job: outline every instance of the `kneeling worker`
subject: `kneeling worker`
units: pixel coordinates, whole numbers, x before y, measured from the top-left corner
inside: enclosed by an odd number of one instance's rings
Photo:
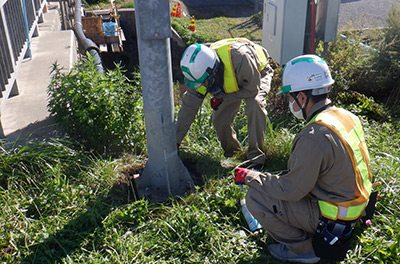
[[[339,260],[344,258],[352,237],[354,223],[364,211],[371,193],[372,181],[369,166],[369,156],[360,119],[346,110],[332,106],[327,96],[334,81],[327,65],[323,59],[315,55],[303,55],[293,59],[286,64],[282,76],[282,91],[278,94],[288,94],[289,107],[294,116],[307,121],[305,128],[294,138],[286,174],[278,175],[263,173],[239,167],[235,171],[235,183],[249,185],[246,200],[248,209],[263,226],[271,237],[279,243],[268,246],[271,255],[282,260],[306,263],[316,263],[322,258]]]
[[[177,143],[180,144],[192,124],[203,101],[207,94],[213,95],[210,101],[213,112],[212,121],[226,157],[231,157],[242,149],[236,137],[236,133],[233,128],[233,121],[239,110],[242,100],[246,103],[245,110],[248,120],[248,138],[249,146],[247,158],[256,166],[265,164],[265,155],[263,149],[267,113],[266,108],[266,96],[269,91],[273,72],[268,62],[269,57],[267,51],[261,46],[243,38],[235,38],[221,40],[208,46],[201,44],[190,45],[185,51],[180,61],[185,83],[188,88],[182,99],[182,105],[177,117]]]

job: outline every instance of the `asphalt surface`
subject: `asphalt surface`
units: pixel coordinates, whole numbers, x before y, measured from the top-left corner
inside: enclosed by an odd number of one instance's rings
[[[387,13],[388,14],[391,7],[395,2],[400,3],[400,0],[341,0],[340,10],[339,15],[338,28],[342,29],[347,26],[352,24],[352,27],[359,28],[384,27],[386,24]]]

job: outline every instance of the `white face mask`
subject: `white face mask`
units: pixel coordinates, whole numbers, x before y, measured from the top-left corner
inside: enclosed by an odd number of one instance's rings
[[[293,107],[293,106],[295,102],[295,101],[290,102],[289,100],[289,108],[292,114],[298,119],[303,120],[304,118],[303,113],[301,108],[299,111],[295,111]],[[302,107],[302,108],[304,107],[304,103]]]

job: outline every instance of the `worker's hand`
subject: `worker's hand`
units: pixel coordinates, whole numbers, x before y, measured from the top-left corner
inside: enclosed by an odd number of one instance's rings
[[[250,169],[242,168],[238,167],[240,168],[236,168],[234,172],[235,178],[234,177],[235,183],[236,184],[238,185],[243,184],[241,185],[245,184],[245,179],[247,175],[251,170]]]
[[[221,98],[216,97],[212,97],[210,100],[210,104],[213,110],[218,110],[219,105],[221,105],[224,100],[221,96]]]

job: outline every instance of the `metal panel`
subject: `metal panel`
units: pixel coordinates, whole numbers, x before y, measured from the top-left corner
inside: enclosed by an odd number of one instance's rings
[[[340,6],[341,0],[320,0],[317,5],[316,22],[316,37],[320,40],[327,42],[332,42],[336,41],[337,37],[337,33],[339,13]]]
[[[306,25],[307,11],[308,0],[264,0],[263,34],[262,44],[268,51],[271,57],[279,63],[284,64],[294,57],[303,54],[304,46],[305,29]]]
[[[277,7],[275,3],[271,3],[271,2],[267,4],[266,13],[266,31],[273,36],[277,35],[276,34],[276,29],[277,23],[276,19]]]

